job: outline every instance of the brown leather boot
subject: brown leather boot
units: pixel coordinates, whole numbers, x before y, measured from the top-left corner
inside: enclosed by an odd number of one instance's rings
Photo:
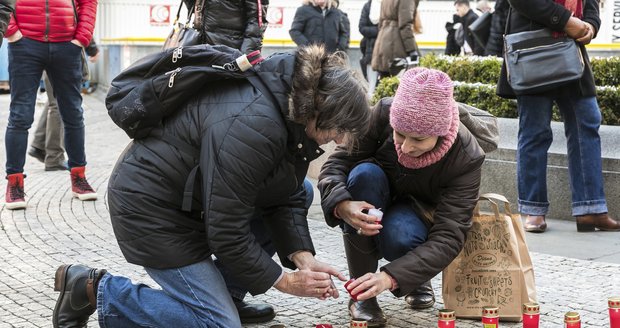
[[[361,235],[344,233],[343,235],[345,250],[349,271],[351,278],[357,278],[369,272],[373,273],[377,270],[379,257],[377,247],[371,237]],[[360,301],[349,300],[349,312],[352,319],[367,321],[369,327],[383,327],[387,323],[387,319],[378,303],[376,297],[371,299]]]
[[[603,213],[599,214],[591,214],[579,216],[576,217],[577,231],[580,232],[592,232],[598,229],[604,231],[620,231],[620,222],[617,221],[609,217],[607,213]]]
[[[54,290],[60,292],[53,314],[53,328],[67,328],[86,327],[90,315],[96,311],[96,299],[98,283],[107,270],[100,270],[80,265],[62,265],[56,270],[55,279]]]

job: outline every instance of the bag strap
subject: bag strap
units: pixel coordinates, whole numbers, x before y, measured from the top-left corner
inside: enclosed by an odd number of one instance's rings
[[[196,13],[193,24],[193,28],[197,29],[198,31],[202,30],[202,24],[204,16],[204,4],[205,0],[196,0],[194,7],[194,13]]]
[[[498,203],[503,203],[504,205],[504,211],[507,215],[512,216],[512,213],[510,207],[510,203],[506,197],[502,195],[495,193],[487,193],[480,195],[479,200],[486,200],[490,202],[495,205],[496,209],[498,207]]]

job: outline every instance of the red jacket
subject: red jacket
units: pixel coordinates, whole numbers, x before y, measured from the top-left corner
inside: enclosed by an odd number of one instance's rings
[[[11,36],[19,30],[26,37],[43,42],[66,42],[75,39],[79,41],[83,46],[87,46],[92,38],[93,31],[96,18],[97,0],[17,0],[15,6],[15,13],[12,17],[8,28],[5,37]],[[75,1],[78,17],[76,26],[73,6],[71,1]]]

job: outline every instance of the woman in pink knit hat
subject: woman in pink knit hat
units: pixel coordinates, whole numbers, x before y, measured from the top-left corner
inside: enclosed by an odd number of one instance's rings
[[[450,264],[462,249],[478,197],[482,165],[485,155],[472,134],[460,123],[457,103],[453,100],[453,83],[446,74],[436,70],[418,68],[408,71],[403,75],[395,97],[382,99],[374,108],[369,129],[352,150],[341,148],[331,155],[322,168],[318,185],[322,198],[322,205],[327,223],[331,226],[339,225],[343,229],[344,242],[350,275],[356,279],[346,287],[355,297],[349,301],[349,311],[352,318],[366,320],[371,327],[384,326],[386,319],[375,297],[386,290],[398,297],[403,296],[410,306],[417,309],[433,306],[434,294],[429,280]],[[391,262],[377,270],[378,260],[382,257]],[[375,211],[368,210],[380,208],[383,213],[380,223]]]

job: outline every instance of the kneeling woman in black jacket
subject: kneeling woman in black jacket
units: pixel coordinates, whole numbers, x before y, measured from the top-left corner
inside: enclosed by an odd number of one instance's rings
[[[332,141],[352,140],[367,124],[369,111],[362,83],[340,54],[328,55],[322,46],[299,48],[295,53],[273,55],[254,68],[273,98],[263,94],[246,80],[224,80],[206,87],[163,123],[150,137],[132,142],[118,160],[109,181],[108,198],[113,229],[122,252],[128,262],[144,267],[149,276],[161,286],[163,290],[132,284],[130,279],[79,265],[62,265],[56,273],[56,288],[61,291],[54,314],[55,327],[83,326],[96,308],[102,327],[203,327],[241,327],[240,320],[223,278],[212,260],[212,254],[227,268],[233,278],[254,295],[264,293],[272,287],[289,294],[322,299],[339,296],[330,277],[345,280],[344,276],[330,265],[317,261],[308,228],[306,203],[311,196],[303,185],[309,162],[323,153],[319,146]],[[194,215],[181,210],[184,187],[189,174],[196,163],[200,164],[199,174],[201,185],[194,192]],[[193,157],[164,141],[167,134],[199,149],[199,157]],[[298,271],[286,272],[272,258],[273,252],[264,249],[259,241],[271,239],[283,265]]]
[[[429,280],[446,267],[458,254],[462,248],[478,196],[484,153],[471,133],[460,123],[457,105],[453,98],[453,88],[451,79],[443,72],[421,68],[408,70],[403,76],[394,99],[384,98],[373,109],[369,131],[350,152],[343,149],[332,154],[322,168],[319,178],[323,209],[327,223],[331,226],[341,225],[344,233],[344,242],[350,276],[357,279],[346,287],[357,298],[349,301],[349,310],[353,319],[365,320],[373,327],[385,325],[386,319],[376,300],[377,295],[389,289],[397,297],[403,296],[413,308],[429,307],[434,303],[434,295]],[[391,262],[375,274],[380,256]],[[384,213],[381,222],[369,209],[380,208]]]

